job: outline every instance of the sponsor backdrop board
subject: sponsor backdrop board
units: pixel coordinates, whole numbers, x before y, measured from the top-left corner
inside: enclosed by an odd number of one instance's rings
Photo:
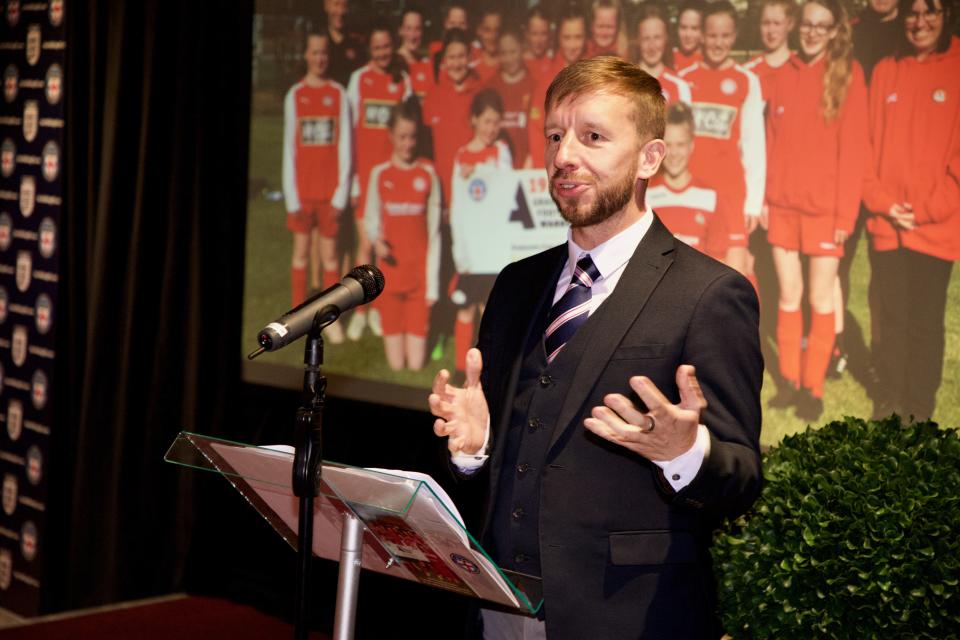
[[[39,613],[47,487],[47,463],[52,425],[54,334],[58,276],[58,234],[62,205],[62,153],[64,118],[65,4],[62,0],[39,2],[5,0],[0,25],[0,68],[3,72],[3,98],[0,102],[0,313],[0,481],[2,485],[2,508],[0,512],[0,606],[25,616]]]

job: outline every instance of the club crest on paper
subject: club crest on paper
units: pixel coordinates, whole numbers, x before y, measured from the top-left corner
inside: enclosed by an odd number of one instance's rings
[[[5,213],[0,213],[0,251],[5,251],[9,249],[11,243],[13,228],[12,219],[9,214]]]
[[[27,327],[22,325],[17,325],[13,328],[11,344],[11,357],[14,363],[17,367],[21,367],[25,363],[28,350],[28,338]]]
[[[20,7],[20,0],[7,0],[6,7],[6,15],[8,24],[12,27],[17,25],[21,14]]]
[[[49,3],[48,15],[52,26],[58,26],[62,23],[64,14],[64,0],[50,0]]]
[[[23,419],[23,412],[22,403],[16,399],[12,399],[8,401],[7,414],[7,432],[11,441],[17,441],[22,433]]]
[[[30,287],[32,276],[32,254],[28,251],[19,251],[17,257],[15,279],[18,291],[24,292]]]
[[[18,483],[15,475],[11,474],[5,474],[3,479],[2,490],[2,508],[4,513],[9,516],[13,514],[16,508],[18,493]]]

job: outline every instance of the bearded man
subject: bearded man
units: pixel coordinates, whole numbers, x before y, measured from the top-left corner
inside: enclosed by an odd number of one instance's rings
[[[715,595],[708,545],[718,519],[743,513],[757,497],[761,484],[759,447],[762,364],[758,340],[758,304],[751,285],[735,271],[676,240],[644,202],[646,186],[665,156],[663,98],[658,82],[635,65],[610,55],[576,62],[556,75],[545,99],[546,162],[552,197],[571,227],[566,244],[507,266],[497,279],[483,317],[477,348],[468,353],[466,383],[456,388],[445,370],[437,374],[429,400],[438,436],[447,437],[452,462],[462,476],[489,478],[489,497],[481,541],[501,567],[542,578],[544,605],[536,619],[486,609],[481,614],[484,638],[614,639],[631,638],[718,638],[721,634],[714,612]]]

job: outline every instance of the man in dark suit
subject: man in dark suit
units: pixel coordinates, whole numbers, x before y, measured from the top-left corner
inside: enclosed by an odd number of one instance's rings
[[[578,62],[558,74],[547,93],[545,130],[551,194],[571,228],[567,244],[507,266],[497,279],[482,320],[478,348],[469,352],[465,386],[450,386],[447,371],[438,373],[429,399],[437,435],[445,437],[460,474],[489,473],[490,493],[482,541],[504,568],[542,577],[544,608],[539,620],[484,610],[485,638],[615,639],[626,638],[719,638],[709,552],[711,533],[721,517],[739,515],[757,498],[761,483],[759,444],[762,365],[758,339],[758,306],[752,287],[741,275],[675,240],[643,202],[647,180],[655,174],[665,153],[663,103],[658,82],[634,65],[610,56]]]

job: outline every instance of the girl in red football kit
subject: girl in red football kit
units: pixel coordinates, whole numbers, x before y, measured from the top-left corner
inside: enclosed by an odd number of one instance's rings
[[[354,128],[354,156],[356,171],[354,178],[353,203],[357,225],[357,241],[356,262],[367,263],[372,261],[371,247],[363,226],[359,221],[363,214],[367,183],[372,167],[389,159],[391,151],[386,125],[391,108],[412,95],[412,86],[401,59],[395,55],[393,30],[386,22],[377,24],[370,29],[369,44],[370,61],[351,75],[347,93],[350,103]],[[361,307],[354,311],[348,324],[347,338],[358,340],[367,324],[367,311]],[[378,336],[382,333],[377,312],[374,308],[369,314],[369,324],[373,333]]]
[[[634,32],[636,36],[637,63],[645,71],[659,80],[667,105],[678,102],[691,103],[690,86],[676,74],[674,69],[670,67],[672,56],[668,46],[669,42],[668,19],[665,9],[657,5],[645,4],[641,8]]]
[[[767,106],[767,134],[768,156],[766,199],[769,222],[767,226],[780,288],[778,308],[777,340],[781,373],[786,383],[769,405],[781,407],[796,405],[796,416],[812,422],[822,414],[823,385],[834,339],[835,306],[834,286],[843,245],[855,225],[867,159],[866,90],[861,67],[852,57],[851,31],[845,10],[837,0],[808,0],[802,9],[800,24],[800,51],[777,71]],[[803,320],[800,308],[805,287],[812,312],[806,350],[802,355]],[[804,283],[801,255],[809,256],[809,270]]]
[[[872,339],[873,356],[881,386],[874,412],[881,417],[893,412],[923,420],[932,416],[943,369],[945,307],[953,262],[960,258],[960,40],[953,36],[956,4],[950,0],[900,0],[897,18],[903,33],[894,56],[883,59],[874,69],[871,81],[869,119],[873,153],[862,198],[872,214],[866,222],[874,251],[871,279],[871,311],[877,323]]]
[[[484,304],[497,274],[475,273],[468,246],[468,232],[464,229],[462,217],[457,215],[456,200],[462,189],[455,189],[450,220],[454,262],[459,275],[457,283],[457,299],[453,301],[461,307],[457,312],[454,336],[456,370],[465,371],[466,353],[475,342],[474,335],[475,319],[478,313],[482,314]],[[486,89],[477,93],[471,104],[470,121],[474,134],[470,142],[458,150],[454,162],[453,177],[454,185],[466,180],[479,168],[507,170],[512,168],[512,160],[508,145],[500,139],[502,119],[504,110],[503,103],[497,92],[491,89]]]
[[[373,168],[365,201],[364,224],[385,279],[391,284],[374,303],[380,311],[386,360],[391,370],[422,369],[425,359],[429,310],[437,298],[440,251],[440,184],[431,162],[416,157],[420,117],[419,105],[412,99],[393,108],[387,124],[388,135],[393,149],[391,159]]]

